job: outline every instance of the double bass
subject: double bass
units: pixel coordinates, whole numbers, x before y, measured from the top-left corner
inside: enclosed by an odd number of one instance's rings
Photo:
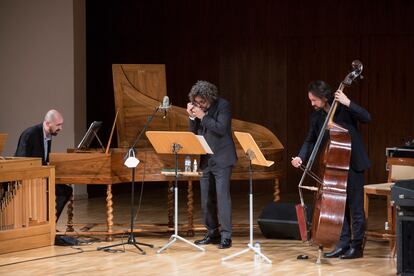
[[[300,165],[303,172],[301,179],[298,186],[301,203],[296,206],[297,213],[301,236],[302,240],[309,240],[308,233],[304,199],[303,198],[303,189],[310,190],[315,192],[314,201],[313,215],[310,234],[310,243],[319,247],[319,252],[318,263],[320,263],[320,258],[324,247],[332,248],[339,239],[342,228],[344,218],[347,194],[346,191],[351,152],[351,138],[348,130],[333,121],[334,115],[339,103],[334,99],[317,139],[306,166]],[[353,69],[340,84],[338,90],[344,91],[345,88],[351,86],[354,80],[361,77],[363,66],[360,61],[356,60],[352,62]],[[321,167],[320,177],[311,170],[318,152],[320,152]],[[306,174],[310,176],[318,183],[316,187],[303,185]],[[328,134],[325,146],[323,150],[319,151],[321,144],[326,132]]]

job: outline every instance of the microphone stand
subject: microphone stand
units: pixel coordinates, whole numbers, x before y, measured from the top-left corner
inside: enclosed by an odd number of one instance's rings
[[[128,239],[126,242],[123,242],[112,245],[102,247],[98,247],[97,250],[107,250],[113,247],[128,244],[130,244],[136,247],[140,251],[143,256],[147,253],[141,249],[138,245],[148,246],[148,247],[152,248],[155,246],[151,244],[141,243],[136,241],[133,228],[134,226],[134,205],[135,201],[134,197],[135,175],[135,171],[136,167],[131,168],[132,173],[131,190],[131,203],[130,212],[131,210],[130,219],[130,229]],[[149,125],[155,116],[156,113],[162,108],[160,104],[148,118],[146,123],[141,131],[137,136],[133,144],[129,149],[125,157],[129,156],[130,152],[133,152],[135,157],[135,149],[136,145],[145,131],[146,131]]]

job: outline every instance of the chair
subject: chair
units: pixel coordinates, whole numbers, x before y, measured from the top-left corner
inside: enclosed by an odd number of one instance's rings
[[[394,184],[395,181],[409,179],[414,179],[414,158],[404,158],[388,157],[387,162],[388,176],[387,183],[371,184],[364,186],[364,207],[366,223],[368,222],[369,214],[369,199],[373,196],[381,196],[386,197],[387,207],[387,221],[383,231],[367,230],[365,233],[365,238],[371,237],[388,240],[392,254],[392,256],[395,256],[395,208],[392,203],[391,198],[391,188]]]

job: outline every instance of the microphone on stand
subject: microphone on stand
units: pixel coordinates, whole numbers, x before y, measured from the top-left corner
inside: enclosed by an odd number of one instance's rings
[[[164,96],[163,100],[160,106],[159,107],[160,110],[164,110],[164,114],[163,119],[165,119],[167,115],[167,111],[171,106],[169,99],[169,97],[168,96]]]
[[[133,150],[140,139],[141,137],[144,133],[156,114],[159,110],[164,110],[164,114],[163,118],[166,118],[167,112],[167,110],[171,107],[170,103],[169,98],[168,96],[164,96],[162,103],[157,107],[156,108],[153,113],[149,116],[146,122],[146,123],[140,133],[138,134],[137,135],[134,142],[131,147],[132,151]],[[129,151],[124,158],[125,160],[130,156]]]

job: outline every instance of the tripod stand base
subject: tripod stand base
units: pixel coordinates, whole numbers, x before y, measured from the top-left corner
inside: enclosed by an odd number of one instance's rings
[[[247,243],[247,248],[239,252],[233,254],[229,256],[225,257],[220,260],[225,261],[226,261],[230,259],[238,256],[248,252],[251,250],[256,254],[257,254],[268,263],[271,264],[272,262],[272,261],[259,251],[255,248],[249,243],[248,245]]]
[[[145,255],[146,253],[145,251],[141,249],[138,245],[147,246],[153,249],[154,245],[145,243],[136,242],[135,237],[131,232],[128,238],[128,241],[111,245],[107,246],[99,247],[96,249],[99,251],[104,251],[117,246],[129,244],[134,246],[140,251],[142,255]]]
[[[205,249],[183,238],[178,235],[174,234],[170,237],[170,241],[166,244],[160,249],[156,252],[159,254],[160,253],[172,245],[172,244],[178,240],[180,240],[204,252],[205,252]]]

